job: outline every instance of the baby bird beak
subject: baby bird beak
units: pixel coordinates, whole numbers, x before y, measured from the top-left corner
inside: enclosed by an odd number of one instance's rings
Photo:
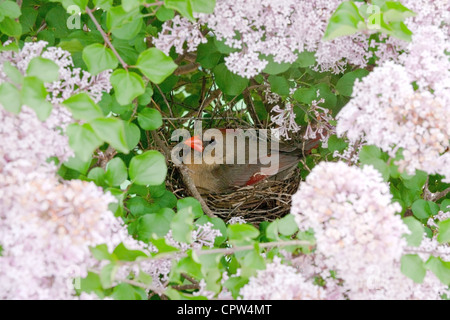
[[[197,151],[202,152],[203,150],[204,149],[202,140],[197,136],[193,136],[185,141],[184,143],[193,149]]]

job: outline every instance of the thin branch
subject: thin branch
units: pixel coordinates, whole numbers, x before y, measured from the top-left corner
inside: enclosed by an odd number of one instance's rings
[[[192,63],[184,65],[178,67],[174,72],[173,74],[178,76],[181,75],[190,73],[196,71],[200,65],[201,64],[195,63]]]
[[[217,254],[228,255],[243,251],[253,250],[256,247],[253,245],[247,245],[243,246],[240,246],[228,248],[204,249],[205,250],[199,249],[193,250],[194,255],[202,255]],[[312,247],[312,243],[308,241],[302,240],[292,240],[288,241],[278,241],[258,244],[259,248],[272,248],[276,247],[297,246],[308,246]],[[177,251],[178,252],[171,252],[158,255],[147,259],[151,260],[153,259],[157,260],[162,259],[169,259],[175,257],[178,259],[189,256],[185,253],[181,253]],[[141,262],[144,260],[138,260]]]
[[[195,254],[197,255],[220,254],[228,255],[237,252],[251,250],[256,247],[253,245],[245,245],[247,246],[242,246],[231,248],[222,248],[202,250],[194,250]],[[259,248],[271,248],[275,247],[296,246],[301,246],[306,245],[311,246],[311,242],[303,240],[292,240],[290,241],[280,241],[264,243],[259,243]]]
[[[247,89],[246,88],[243,92],[243,95],[244,101],[246,105],[250,115],[256,125],[261,128],[263,125],[259,119],[258,115],[257,115],[256,111],[250,91]]]
[[[164,101],[167,106],[171,117],[174,117],[174,115],[172,111],[171,107],[165,95],[162,91],[160,87],[156,84],[154,84],[157,88],[163,98]]]
[[[86,12],[89,16],[102,36],[105,42],[110,48],[113,52],[114,54],[122,65],[125,70],[127,70],[129,66],[124,61],[115,48],[112,44],[108,36],[104,31],[101,26],[98,22],[93,14],[93,10],[89,9],[89,7],[86,7]]]
[[[431,199],[431,201],[435,201],[440,200],[440,199],[445,197],[446,196],[450,193],[450,187],[448,187],[448,188],[440,192],[439,192],[432,194]]]

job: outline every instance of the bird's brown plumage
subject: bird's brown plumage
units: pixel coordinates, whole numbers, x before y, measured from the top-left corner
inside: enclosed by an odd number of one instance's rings
[[[303,156],[303,149],[306,153],[318,145],[318,141],[308,141],[302,149],[294,147],[280,143],[278,149],[278,165],[276,170],[267,171],[268,165],[263,165],[260,160],[268,160],[258,158],[257,164],[249,164],[249,153],[250,143],[245,143],[245,150],[238,150],[238,146],[236,143],[232,144],[235,157],[233,163],[226,163],[225,156],[232,151],[226,149],[226,135],[232,134],[227,129],[222,140],[223,150],[223,164],[211,163],[215,154],[215,149],[209,153],[203,151],[203,145],[207,144],[215,143],[215,141],[201,141],[199,137],[195,137],[186,142],[192,149],[186,154],[183,157],[185,164],[196,187],[201,194],[222,193],[227,193],[232,191],[236,188],[255,184],[266,179],[281,181],[289,177],[296,167],[299,161]],[[237,155],[245,151],[245,164],[237,164]],[[201,157],[201,163],[194,163],[195,157]],[[266,167],[266,173],[261,175],[261,169]],[[190,161],[186,161],[189,157]]]

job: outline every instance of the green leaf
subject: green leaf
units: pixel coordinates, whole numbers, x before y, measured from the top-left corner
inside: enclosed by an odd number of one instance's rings
[[[438,222],[439,232],[437,238],[437,240],[441,243],[446,243],[450,242],[450,219],[446,219],[446,220]]]
[[[253,239],[259,236],[259,231],[253,226],[249,224],[234,224],[228,226],[228,233],[230,241],[245,242],[251,241]]]
[[[147,200],[139,196],[135,196],[135,197],[128,199],[126,205],[130,211],[133,216],[138,217],[146,214],[153,213],[157,212],[159,210],[159,206],[155,206],[154,204],[150,204]],[[129,193],[133,192],[130,187]],[[148,188],[143,187],[146,189]],[[143,195],[146,196],[146,194]]]
[[[270,83],[271,87],[271,91],[280,95],[285,96],[289,95],[289,86],[288,82],[285,77],[280,76],[270,75],[268,78],[268,82]]]
[[[382,7],[381,9],[383,13],[385,22],[400,22],[405,20],[405,19],[416,15],[415,13],[403,5],[399,2],[395,1],[386,1]]]
[[[69,138],[69,144],[72,149],[79,158],[83,161],[87,161],[91,158],[93,151],[101,145],[103,141],[97,136],[92,128],[89,124],[85,124],[81,125],[75,123],[69,125],[66,131]]]
[[[47,92],[46,88],[41,80],[35,77],[25,77],[23,81],[23,85],[21,93],[21,97],[23,104],[33,109],[36,113],[39,119],[42,121],[46,120],[50,114],[53,107],[51,103],[46,100]]]
[[[156,14],[156,18],[162,22],[173,19],[174,18],[175,12],[171,9],[169,9],[163,6],[162,6],[157,10]]]
[[[82,120],[89,121],[97,118],[104,117],[101,108],[92,100],[88,94],[83,92],[84,93],[79,93],[67,99],[63,103],[71,112],[73,117],[78,120]]]
[[[264,59],[268,61],[268,63],[264,69],[263,72],[268,74],[270,75],[274,75],[282,73],[288,70],[291,66],[291,64],[287,63],[278,63],[273,60],[273,56],[264,57]]]
[[[174,211],[168,208],[161,208],[158,212],[146,214],[140,217],[139,216],[137,228],[138,239],[144,241],[148,241],[155,235],[160,238],[166,235],[170,229],[172,220],[175,215]]]
[[[85,175],[89,169],[91,162],[92,159],[89,158],[87,161],[83,161],[77,157],[75,157],[77,156],[69,158],[65,163],[64,161],[64,166],[77,171]]]
[[[130,40],[134,38],[138,35],[141,30],[143,26],[143,21],[138,7],[129,11],[124,10],[123,6],[117,6],[108,10],[106,24],[108,29],[112,32],[113,36],[119,39],[126,40]]]
[[[248,84],[249,80],[241,77],[229,71],[223,63],[216,66],[213,70],[216,82],[218,86],[224,93],[228,95],[235,96],[241,94]]]
[[[348,144],[344,139],[340,138],[339,138],[335,135],[333,135],[329,137],[328,142],[328,148],[331,152],[338,151],[340,152],[345,149],[348,145]]]
[[[90,180],[94,181],[96,185],[100,186],[104,184],[105,178],[105,172],[103,168],[98,167],[94,167],[93,169],[89,171],[87,178]]]
[[[129,150],[132,150],[139,142],[141,136],[141,132],[138,126],[133,123],[124,122],[124,126],[126,139],[127,145]]]
[[[97,292],[102,291],[102,288],[99,275],[95,273],[91,272],[88,272],[88,274],[86,278],[81,279],[80,286],[81,284],[81,291],[89,293],[92,292]]]
[[[100,8],[106,11],[108,11],[110,9],[113,4],[113,0],[93,0],[95,7]]]
[[[187,197],[177,201],[177,210],[179,211],[183,209],[190,208],[191,208],[192,211],[194,215],[194,218],[198,218],[202,216],[203,214],[203,210],[201,205],[199,201],[196,199],[192,197]]]
[[[430,257],[427,262],[426,261],[425,267],[433,272],[439,279],[442,283],[448,286],[450,285],[450,262],[443,261],[442,259],[438,257],[430,256]]]
[[[444,199],[441,204],[440,207],[440,211],[446,212],[450,211],[450,199]]]
[[[139,292],[132,286],[126,283],[120,283],[120,284],[115,287],[114,287],[113,291],[112,296],[115,300],[142,300],[142,298]]]
[[[19,18],[21,14],[21,10],[19,6],[16,2],[7,0],[0,3],[0,11],[1,15],[14,19]]]
[[[19,21],[22,27],[22,31],[24,34],[29,33],[35,24],[38,15],[38,11],[31,7],[24,7],[22,10],[22,14],[19,19]]]
[[[367,146],[363,146],[359,154],[359,156],[361,163],[368,164],[373,159],[380,159],[381,157],[381,152],[380,148],[377,147],[372,145],[365,145]]]
[[[124,0],[126,1],[122,1],[122,6],[124,10],[128,12],[134,9],[139,8],[140,2],[142,1],[138,0]]]
[[[143,153],[143,154],[135,156],[131,159],[129,167],[129,174],[132,181],[137,184],[144,185],[159,185],[164,182],[167,172],[167,167],[165,157],[159,152],[155,150],[151,150]]]
[[[131,250],[125,247],[126,246],[122,243],[121,243],[114,249],[113,254],[118,260],[125,261],[135,261],[137,258],[142,257],[147,257],[147,256],[144,252],[137,250]]]
[[[197,51],[197,56],[196,60],[201,66],[205,68],[210,69],[214,68],[219,62],[221,57],[222,57],[222,53],[220,53],[215,45],[214,41],[212,38],[208,38],[208,42],[206,43],[202,43],[198,46]]]
[[[106,169],[105,182],[110,186],[118,186],[122,184],[127,178],[128,177],[126,165],[125,164],[121,158],[114,158],[107,163]]]
[[[317,100],[319,99],[317,96],[316,91],[314,87],[309,87],[311,88],[301,88],[297,89],[294,93],[293,98],[299,102],[306,104],[310,104],[313,100]]]
[[[173,73],[178,66],[174,63],[172,59],[156,48],[150,48],[140,54],[136,64],[136,66],[148,79],[154,83],[159,84],[165,80],[169,76]]]
[[[194,12],[205,13],[210,14],[214,12],[214,9],[216,4],[216,0],[191,0],[192,4],[192,7]]]
[[[170,224],[172,231],[172,235],[174,239],[179,242],[188,243],[188,244],[192,242],[192,234],[193,226],[194,214],[191,207],[187,207],[180,210],[178,212],[173,218]]]
[[[416,170],[416,174],[414,176],[410,176],[403,173],[401,175],[402,179],[402,183],[409,189],[414,190],[422,190],[422,189],[426,182],[428,175],[425,171]]]
[[[413,203],[411,208],[414,216],[418,218],[419,219],[427,219],[431,216],[436,215],[439,211],[439,206],[435,203],[431,201],[426,201],[422,199],[418,199]]]
[[[194,21],[192,5],[192,0],[165,0],[164,2],[166,8],[173,9],[177,11],[183,16],[187,18],[191,21],[193,22]]]
[[[403,221],[408,227],[411,232],[411,234],[407,234],[403,236],[407,239],[408,246],[411,246],[418,247],[421,243],[424,236],[425,231],[422,223],[421,223],[413,217],[410,216],[403,219]]]
[[[6,82],[5,82],[0,85],[0,103],[3,107],[6,110],[15,114],[19,114],[21,110],[21,97],[20,92],[13,84]]]
[[[40,79],[45,82],[50,83],[59,80],[59,68],[57,64],[51,60],[40,57],[36,57],[31,60],[28,66],[27,71],[27,75],[36,77]]]
[[[295,63],[299,65],[298,66],[302,68],[306,68],[311,66],[315,64],[316,60],[315,55],[315,53],[313,52],[304,51],[299,54],[297,59]]]
[[[114,72],[111,76],[110,81],[115,91],[116,98],[118,102],[122,105],[126,105],[131,103],[135,98],[141,95],[145,92],[145,85],[142,77],[135,73],[131,72],[121,69]]]
[[[21,85],[23,82],[24,77],[21,72],[8,61],[4,61],[6,62],[3,62],[3,71],[12,82],[17,85]]]
[[[154,93],[151,85],[148,85],[145,90],[145,93],[138,97],[138,104],[141,105],[148,106],[146,105],[150,104],[152,97]]]
[[[103,267],[100,273],[100,281],[104,289],[112,288],[115,276],[115,275],[118,269],[118,266],[114,263],[110,263]]]
[[[293,215],[289,214],[279,220],[278,223],[278,229],[281,234],[286,236],[290,236],[292,235],[299,230],[297,224]]]
[[[349,97],[352,95],[353,87],[354,83],[356,79],[360,79],[368,75],[369,71],[368,71],[364,69],[357,69],[357,70],[347,73],[340,78],[336,84],[336,89],[338,90],[339,94]]]
[[[129,151],[126,139],[125,134],[124,124],[122,120],[115,118],[99,118],[91,121],[90,123],[93,129],[97,136],[111,145],[119,151],[127,154]]]
[[[416,283],[422,283],[424,278],[426,274],[425,264],[420,257],[416,254],[408,254],[402,256],[401,261],[401,272],[405,275],[410,278]]]
[[[329,20],[329,22],[325,32],[323,40],[331,40],[335,38],[348,35],[352,35],[358,31],[359,23],[364,23],[364,18],[360,14],[357,6],[351,1],[346,1],[341,3]]]
[[[94,258],[100,261],[103,260],[112,260],[113,258],[113,256],[109,253],[108,248],[106,244],[101,244],[94,247],[90,247],[90,250]]]
[[[4,17],[4,18],[0,23],[0,31],[5,34],[12,37],[20,37],[22,34],[22,28],[21,24],[13,19],[8,17]]]
[[[155,204],[159,205],[160,207],[173,208],[176,206],[177,200],[176,196],[171,192],[168,190],[164,190],[164,192],[162,196],[153,199]]]
[[[138,120],[139,124],[143,129],[148,130],[155,130],[162,126],[163,122],[162,121],[162,117],[158,110],[151,108],[145,108],[140,112],[138,114]]]
[[[236,277],[231,277],[224,282],[224,287],[226,287],[231,292],[234,299],[237,299],[239,295],[241,288],[245,286],[249,281],[248,277],[243,277],[240,276]]]
[[[112,50],[101,44],[95,43],[84,48],[82,55],[82,57],[87,66],[89,71],[92,75],[96,75],[101,72],[105,70],[112,69],[116,69],[118,65],[118,60],[114,54]]]

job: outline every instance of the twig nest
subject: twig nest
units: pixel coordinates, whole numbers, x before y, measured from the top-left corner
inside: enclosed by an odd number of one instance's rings
[[[256,225],[264,221],[271,221],[284,216],[290,212],[292,195],[297,191],[301,178],[299,169],[295,169],[291,177],[283,181],[275,181],[265,180],[253,186],[248,186],[239,188],[232,192],[223,194],[215,194],[203,195],[204,199],[211,210],[215,214],[226,221],[234,217],[241,217],[248,222]],[[189,192],[187,187],[183,185],[183,181],[180,174],[176,168],[170,165],[167,183],[168,188],[179,198],[192,196]]]

